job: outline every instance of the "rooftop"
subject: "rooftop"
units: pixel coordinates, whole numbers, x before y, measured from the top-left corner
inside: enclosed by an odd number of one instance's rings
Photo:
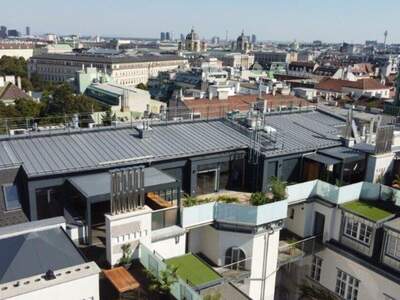
[[[113,167],[139,164],[157,161],[162,161],[249,148],[249,135],[222,119],[152,124],[152,133],[149,137],[141,139],[137,130],[133,126],[125,125],[117,128],[111,127],[91,129],[83,129],[50,133],[34,133],[28,136],[10,137],[3,137],[0,141],[0,168],[5,167],[22,165],[25,171],[29,177],[35,177],[59,174],[69,174],[97,169],[106,170]],[[344,121],[317,111],[279,114],[266,116],[266,124],[277,130],[276,142],[264,152],[265,156],[275,156],[327,148],[341,145],[340,139],[336,136],[339,132],[337,127],[344,126]]]
[[[9,251],[3,251],[0,260],[0,282],[1,284],[45,273],[49,270],[54,271],[86,263],[84,259],[63,230],[60,227],[46,230],[37,231],[0,239],[0,249],[6,249]]]
[[[383,221],[394,215],[393,213],[379,207],[378,203],[375,201],[363,201],[358,200],[350,202],[341,205],[341,207],[350,212],[374,222]]]
[[[205,263],[191,253],[181,256],[165,260],[167,261],[164,262],[168,265],[174,266],[178,268],[177,271],[178,276],[186,282],[189,282],[189,284],[196,287],[197,286],[205,285],[211,282],[216,281],[223,278]]]
[[[67,53],[59,54],[52,53],[48,54],[42,54],[34,56],[30,59],[41,59],[60,60],[64,61],[65,60],[81,62],[85,62],[114,63],[133,63],[148,62],[157,61],[186,60],[186,59],[178,56],[172,55],[145,55],[141,56],[123,55],[91,54]]]

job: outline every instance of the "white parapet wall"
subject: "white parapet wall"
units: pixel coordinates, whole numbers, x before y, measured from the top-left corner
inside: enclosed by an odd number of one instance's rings
[[[374,183],[378,182],[378,181],[392,170],[393,166],[394,158],[395,154],[393,153],[387,153],[385,154],[373,155],[369,155],[368,157],[366,175],[366,181],[372,182]]]
[[[149,207],[145,206],[142,208],[131,212],[115,215],[105,214],[106,224],[106,248],[107,260],[111,266],[117,265],[123,253],[121,247],[126,244],[130,244],[133,251],[133,258],[138,258],[138,246],[140,242],[149,247],[151,244],[152,211]]]
[[[54,271],[56,278],[51,280],[45,280],[42,275],[38,275],[26,278],[16,282],[11,282],[0,285],[0,300],[32,300],[36,299],[45,300],[99,300],[99,276],[100,270],[94,262],[90,262],[72,267]]]
[[[253,253],[251,267],[250,281],[249,296],[255,300],[274,300],[276,275],[278,264],[279,240],[280,230],[276,230],[271,232],[267,232],[254,236],[253,243]]]

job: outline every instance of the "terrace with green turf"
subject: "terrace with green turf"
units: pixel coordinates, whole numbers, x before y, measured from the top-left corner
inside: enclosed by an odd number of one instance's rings
[[[341,205],[342,208],[349,212],[364,218],[373,222],[385,221],[394,215],[389,208],[382,206],[384,205],[379,205],[374,201],[363,201],[358,200],[352,201]]]
[[[194,255],[189,253],[182,256],[172,258],[165,260],[165,264],[177,267],[177,273],[180,278],[191,285],[195,287],[205,285],[209,283],[217,281],[223,278],[209,266],[204,262]]]

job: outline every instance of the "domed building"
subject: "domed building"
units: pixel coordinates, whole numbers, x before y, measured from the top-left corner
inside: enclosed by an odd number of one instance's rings
[[[184,43],[182,42],[179,43],[179,50],[184,50],[192,52],[203,52],[207,51],[207,44],[205,41],[201,41],[198,34],[195,31],[193,27],[190,32],[186,36]]]
[[[242,34],[237,38],[236,42],[233,42],[232,45],[232,49],[233,51],[237,51],[243,53],[247,53],[252,50],[252,45],[249,40],[249,37],[248,37],[244,35],[244,31],[242,31]]]

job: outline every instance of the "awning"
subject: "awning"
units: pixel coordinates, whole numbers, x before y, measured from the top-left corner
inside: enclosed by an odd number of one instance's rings
[[[315,153],[311,155],[307,155],[306,158],[313,161],[326,165],[334,165],[342,162],[338,159],[328,156],[317,153]]]
[[[111,178],[110,173],[106,172],[71,177],[67,179],[73,187],[77,190],[87,199],[92,203],[102,202],[110,200],[111,184]],[[153,167],[144,168],[144,184],[145,192],[157,191],[169,188],[177,187],[178,181],[173,177]]]
[[[332,157],[340,160],[344,162],[345,163],[355,162],[357,161],[364,160],[366,156],[365,153],[359,151],[355,149],[342,146],[338,147],[336,147],[320,150],[317,152],[320,154]]]

